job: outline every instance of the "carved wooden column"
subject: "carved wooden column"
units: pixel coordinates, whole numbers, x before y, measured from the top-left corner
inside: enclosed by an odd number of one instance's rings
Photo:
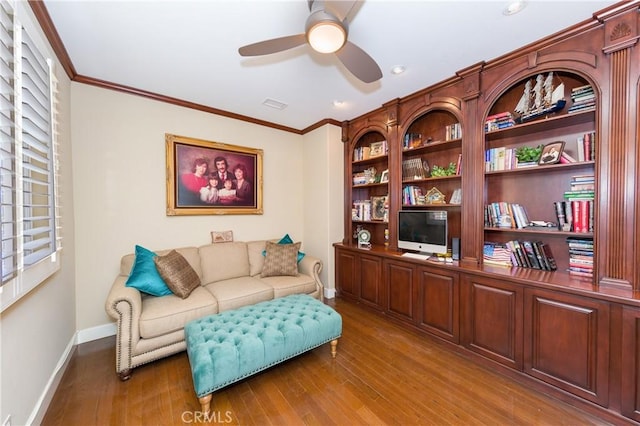
[[[462,110],[463,114],[462,175],[462,185],[463,191],[461,216],[461,247],[460,260],[461,264],[478,264],[482,257],[483,235],[484,224],[483,213],[484,209],[482,179],[476,179],[484,174],[484,143],[484,124],[480,122],[478,110],[478,99],[480,95],[480,74],[485,63],[479,63],[457,72],[458,76],[463,79]]]
[[[397,215],[392,213],[396,212],[401,208],[402,180],[402,172],[401,168],[402,160],[402,145],[398,131],[399,98],[383,105],[386,113],[387,138],[388,148],[388,164],[390,177],[388,190],[389,220],[387,228],[389,233],[389,247],[392,249],[397,249]]]
[[[598,161],[599,175],[599,217],[596,232],[599,284],[618,287],[638,289],[638,260],[637,256],[638,214],[637,188],[639,184],[637,170],[639,153],[636,144],[637,133],[638,83],[638,64],[640,60],[637,43],[640,36],[638,32],[638,4],[629,7],[610,10],[597,17],[604,23],[604,44],[603,51],[609,59],[609,105],[602,105],[603,109],[608,109],[608,114],[603,114],[604,119],[609,119],[608,134],[603,134]]]

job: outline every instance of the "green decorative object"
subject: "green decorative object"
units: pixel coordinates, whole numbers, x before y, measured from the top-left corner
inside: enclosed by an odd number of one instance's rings
[[[542,144],[535,147],[531,147],[525,146],[517,148],[515,152],[516,157],[519,163],[538,162],[543,148]]]
[[[456,163],[452,162],[450,162],[448,166],[444,168],[439,166],[435,165],[431,168],[431,176],[434,177],[451,176],[456,174],[456,167],[457,167]]]

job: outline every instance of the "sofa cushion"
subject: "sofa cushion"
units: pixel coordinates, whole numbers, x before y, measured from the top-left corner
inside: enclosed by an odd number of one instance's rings
[[[247,276],[236,278],[212,283],[205,285],[206,290],[210,292],[218,301],[218,310],[221,312],[264,301],[273,299],[273,288],[263,282],[259,279]]]
[[[294,294],[312,294],[316,289],[316,284],[314,279],[310,276],[303,274],[299,274],[296,276],[277,276],[262,278],[260,280],[273,288],[274,294],[274,298],[278,298]]]
[[[206,290],[202,287],[198,287],[185,300],[173,294],[161,298],[155,297],[144,297],[142,301],[142,310],[139,323],[141,337],[146,339],[161,336],[182,329],[187,322],[208,315],[214,314],[218,312],[218,304],[215,298]]]
[[[265,240],[260,241],[255,241],[247,242],[247,247],[250,266],[250,275],[255,276],[260,274],[262,270],[265,256],[261,253],[265,250],[266,244]]]
[[[135,245],[135,259],[128,278],[125,284],[126,287],[132,287],[142,292],[155,296],[164,296],[172,294],[170,290],[158,272],[153,259],[158,256],[153,252],[141,246]]]
[[[201,284],[200,279],[197,274],[184,257],[176,251],[172,250],[168,254],[161,256],[156,256],[153,260],[160,275],[172,292],[183,299],[189,296],[190,293]]]
[[[202,283],[205,284],[238,277],[249,276],[249,262],[246,242],[230,242],[222,244],[212,244],[199,247],[201,261],[202,273]]]
[[[301,243],[287,244],[281,244],[270,242],[266,242],[266,253],[265,260],[261,274],[261,277],[278,276],[284,275],[289,276],[293,276],[298,275],[297,256]]]

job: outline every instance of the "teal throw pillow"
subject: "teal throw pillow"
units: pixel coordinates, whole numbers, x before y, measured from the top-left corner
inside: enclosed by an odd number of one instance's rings
[[[157,255],[153,252],[136,244],[135,249],[135,260],[130,274],[125,284],[128,287],[135,288],[140,291],[155,296],[163,296],[173,294],[160,275],[155,264],[154,259]]]
[[[289,235],[289,234],[284,235],[277,244],[293,244],[293,241]],[[298,263],[304,258],[305,254],[304,252],[298,251],[297,258],[297,263]],[[262,255],[266,257],[266,249],[262,251]]]

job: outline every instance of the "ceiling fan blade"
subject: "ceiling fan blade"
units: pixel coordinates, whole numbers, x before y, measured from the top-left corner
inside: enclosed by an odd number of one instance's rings
[[[345,0],[324,0],[324,8],[335,16],[341,21],[345,20],[353,8],[358,2],[358,0],[353,0],[349,1]]]
[[[305,34],[299,34],[297,35],[288,36],[262,41],[241,47],[238,49],[240,56],[258,56],[281,52],[307,43]]]
[[[344,65],[352,74],[365,83],[370,83],[378,80],[382,78],[382,71],[375,61],[363,50],[351,42],[347,41],[343,47],[335,53]]]

